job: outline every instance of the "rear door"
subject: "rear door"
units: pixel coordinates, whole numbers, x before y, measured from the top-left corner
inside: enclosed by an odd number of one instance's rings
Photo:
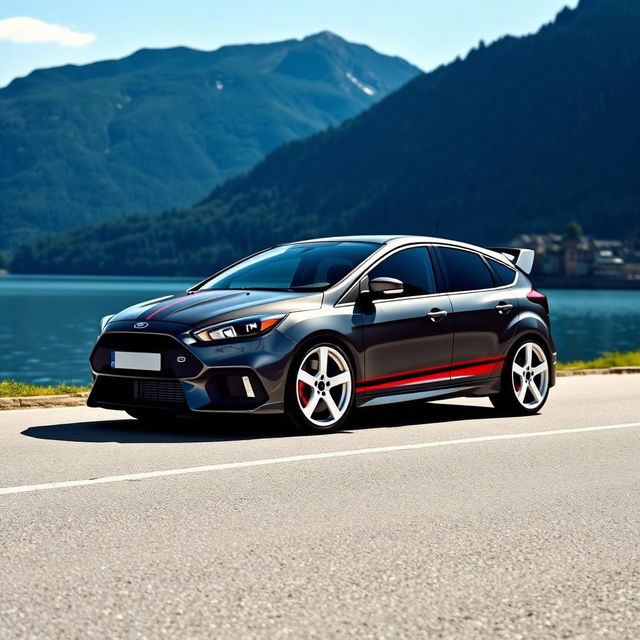
[[[399,393],[420,391],[440,383],[448,383],[453,343],[452,307],[448,296],[436,291],[435,277],[430,255],[425,246],[414,246],[396,252],[373,267],[368,274],[370,280],[380,277],[402,280],[405,286],[403,293],[390,296],[381,293],[360,306],[365,350],[365,379],[358,381],[357,392],[361,394]]]
[[[435,248],[444,279],[444,285],[452,304],[454,339],[452,361],[451,382],[461,381],[471,382],[488,378],[500,373],[508,343],[515,330],[515,320],[518,302],[512,287],[504,284],[509,278],[508,271],[512,272],[511,282],[515,281],[516,272],[506,267],[501,280],[482,254],[469,250],[456,247],[439,246]]]

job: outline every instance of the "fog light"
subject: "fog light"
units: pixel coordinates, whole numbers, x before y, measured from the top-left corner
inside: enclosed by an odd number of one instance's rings
[[[255,394],[249,378],[248,376],[243,376],[242,379],[245,390],[247,397],[251,398],[255,398]]]

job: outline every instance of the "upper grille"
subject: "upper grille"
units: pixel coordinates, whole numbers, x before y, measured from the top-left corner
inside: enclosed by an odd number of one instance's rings
[[[93,370],[97,373],[108,373],[126,377],[165,378],[191,378],[197,376],[203,367],[202,362],[187,348],[180,341],[169,335],[147,334],[142,333],[138,334],[114,331],[104,333],[99,339],[93,351],[90,359]],[[161,355],[161,371],[143,371],[111,368],[111,352],[120,350],[136,352],[157,353]]]

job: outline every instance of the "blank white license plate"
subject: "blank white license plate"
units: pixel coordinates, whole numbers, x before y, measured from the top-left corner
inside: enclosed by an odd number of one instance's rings
[[[128,369],[154,371],[161,371],[161,354],[155,353],[127,352],[119,351],[111,351],[111,367],[115,369]]]

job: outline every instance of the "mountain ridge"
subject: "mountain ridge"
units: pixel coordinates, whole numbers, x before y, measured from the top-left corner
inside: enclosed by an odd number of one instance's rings
[[[402,56],[380,53],[365,43],[348,41],[330,30],[323,30],[306,36],[302,38],[292,38],[271,43],[249,42],[238,44],[227,44],[211,50],[181,45],[166,47],[141,47],[124,56],[80,64],[71,63],[52,67],[44,67],[35,69],[27,74],[13,79],[5,87],[0,87],[0,91],[9,89],[13,91],[24,88],[24,85],[28,85],[30,80],[47,80],[51,78],[50,72],[56,72],[63,75],[76,74],[75,78],[69,76],[69,80],[82,80],[111,74],[105,73],[97,75],[88,73],[95,69],[109,69],[120,70],[120,65],[127,62],[171,53],[181,53],[207,56],[253,48],[264,48],[274,45],[291,45],[302,44],[306,42],[325,42],[333,40],[355,47],[361,47],[386,58],[406,63]],[[151,65],[141,64],[138,68],[144,68]],[[59,77],[54,79],[59,82]]]

